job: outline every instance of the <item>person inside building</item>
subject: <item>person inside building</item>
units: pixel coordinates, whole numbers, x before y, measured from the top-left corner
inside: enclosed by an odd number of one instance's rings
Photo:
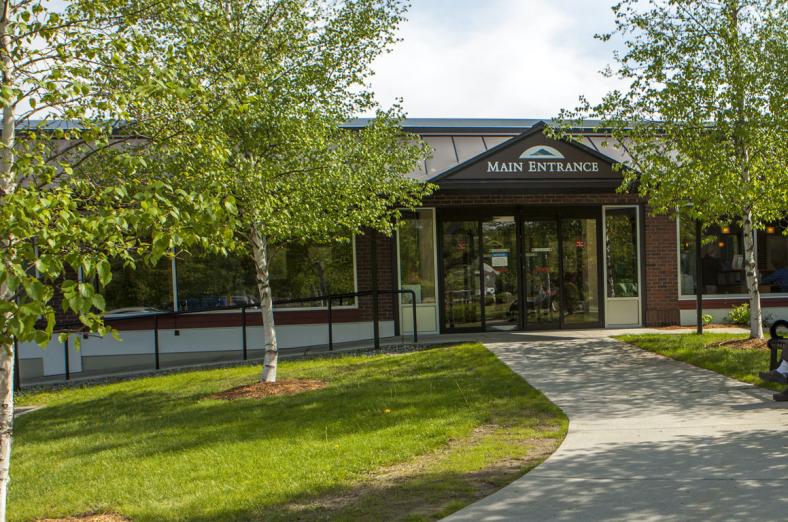
[[[707,245],[704,250],[704,254],[701,260],[702,278],[704,289],[704,293],[709,294],[713,294],[717,292],[717,286],[719,282],[719,274],[722,269],[719,250],[715,245]]]
[[[778,292],[788,292],[788,267],[786,267],[785,259],[773,260],[774,271],[761,279],[763,284],[778,286]]]

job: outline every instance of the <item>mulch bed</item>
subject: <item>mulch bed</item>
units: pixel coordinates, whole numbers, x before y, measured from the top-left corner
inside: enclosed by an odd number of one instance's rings
[[[130,522],[130,519],[118,514],[110,513],[104,513],[102,514],[88,514],[73,516],[62,518],[54,518],[38,519],[37,522]]]
[[[656,328],[663,330],[696,330],[697,327],[694,325],[689,326],[677,325],[670,325],[668,326],[661,326]],[[704,325],[704,330],[709,329],[732,328],[742,328],[742,326],[734,324],[727,324],[711,323],[713,324]]]
[[[769,340],[765,339],[733,339],[712,343],[706,346],[713,348],[751,349],[768,350],[767,341]]]
[[[272,383],[258,382],[252,384],[240,386],[221,392],[210,395],[209,398],[224,400],[247,399],[260,399],[273,396],[290,395],[323,388],[327,385],[325,382],[318,380],[305,380],[283,380]]]

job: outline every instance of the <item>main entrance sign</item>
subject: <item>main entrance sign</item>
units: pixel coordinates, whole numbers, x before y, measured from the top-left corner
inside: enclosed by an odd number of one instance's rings
[[[431,179],[443,189],[462,190],[478,190],[480,183],[490,189],[511,189],[526,188],[542,190],[593,190],[614,191],[621,183],[621,175],[613,167],[615,161],[594,149],[574,141],[559,141],[545,135],[545,124],[539,124],[533,128]]]
[[[541,173],[578,173],[587,172],[591,173],[600,171],[600,161],[568,161],[563,154],[555,148],[547,145],[536,145],[528,148],[521,154],[518,161],[487,161],[487,173]]]

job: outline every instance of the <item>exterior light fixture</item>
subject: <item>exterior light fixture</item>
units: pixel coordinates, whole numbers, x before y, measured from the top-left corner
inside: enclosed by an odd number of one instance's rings
[[[721,228],[723,234],[730,234],[730,228],[729,226],[725,226]]]
[[[723,241],[719,241],[718,243],[718,247],[723,248],[725,247],[725,242]]]
[[[776,227],[772,226],[768,226],[767,228],[766,226],[766,232],[769,234],[775,234],[776,232]]]

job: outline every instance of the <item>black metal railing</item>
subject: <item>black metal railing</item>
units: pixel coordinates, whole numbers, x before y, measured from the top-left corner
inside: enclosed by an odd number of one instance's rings
[[[175,335],[179,335],[176,318],[187,315],[202,314],[217,311],[227,311],[240,310],[242,338],[242,360],[248,360],[247,309],[260,309],[260,302],[237,305],[221,306],[216,308],[182,311],[167,311],[138,314],[130,314],[117,317],[105,317],[104,322],[108,324],[141,319],[153,319],[154,366],[156,370],[161,370],[159,328],[161,318],[173,318],[175,325]],[[410,295],[412,308],[413,342],[418,343],[416,295],[412,289],[393,289],[391,290],[370,290],[348,293],[324,295],[273,301],[274,307],[290,304],[317,302],[325,302],[328,334],[328,351],[334,351],[334,302],[361,297],[372,297],[375,304],[381,295]],[[90,332],[84,331],[84,325],[80,322],[56,324],[55,333],[81,334],[87,338]],[[380,349],[380,334],[378,326],[380,319],[380,306],[373,306],[373,340],[375,349]],[[63,342],[65,380],[69,381],[71,377],[69,354],[69,337]],[[19,371],[18,345],[15,341],[15,385],[17,389],[21,388],[21,377]]]

